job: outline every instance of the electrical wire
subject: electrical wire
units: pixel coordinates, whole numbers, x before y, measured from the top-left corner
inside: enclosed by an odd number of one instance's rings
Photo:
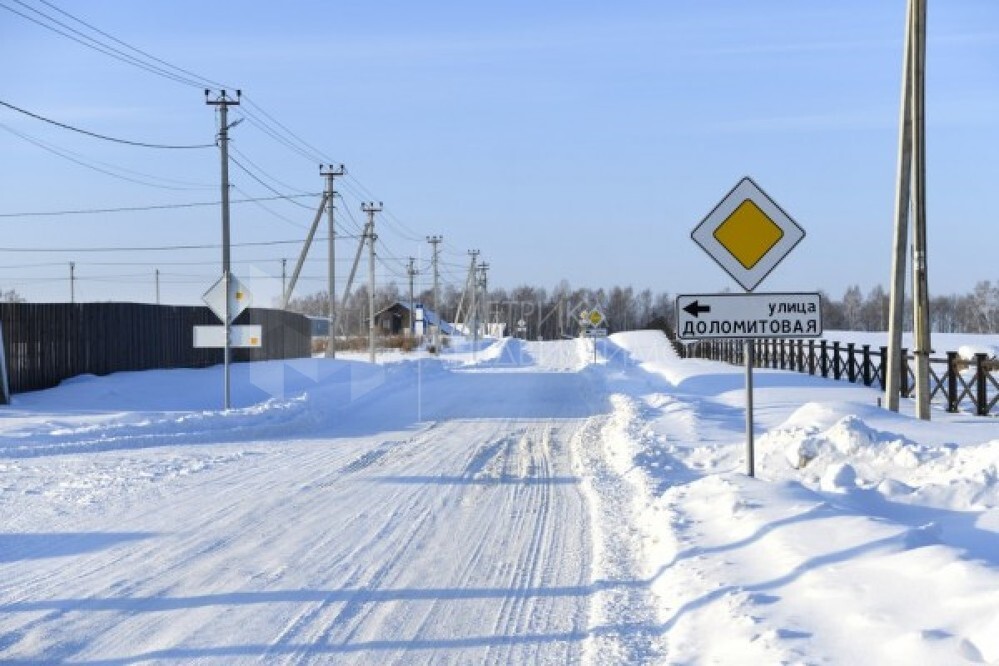
[[[259,177],[230,154],[229,160],[259,184],[272,193],[280,197],[282,196],[281,193],[266,183]],[[289,199],[289,202],[297,206],[310,210],[312,209],[305,205]]]
[[[254,202],[256,206],[275,218],[279,219],[290,225],[300,229],[305,229],[306,225],[297,222],[271,209],[260,202]],[[238,186],[232,185],[233,189],[247,196],[250,196]],[[274,197],[280,199],[284,199],[284,197]]]
[[[94,252],[115,252],[126,251],[130,252],[153,251],[174,251],[200,249],[215,249],[222,248],[221,244],[191,244],[187,245],[114,247],[63,247],[57,248],[49,247],[45,248],[31,247],[0,247],[0,253],[6,252],[13,253],[48,253],[59,252],[64,253],[83,252],[87,253]],[[234,243],[230,243],[230,247],[252,247],[300,244],[301,240],[280,240]]]
[[[201,207],[220,206],[222,201],[211,201],[209,202],[199,202],[110,208],[23,212],[7,213],[0,213],[0,218],[40,217],[97,214],[122,213]],[[300,195],[284,195],[269,197],[258,197],[230,200],[230,204],[252,203],[282,199],[312,197],[321,196],[321,193],[309,193]]]
[[[120,144],[155,149],[195,149],[214,148],[214,144],[179,145],[158,144],[128,140],[105,135],[86,130],[42,116],[0,99],[0,105],[38,120],[72,131],[95,138]]]
[[[94,160],[89,160],[80,154],[44,141],[18,131],[0,122],[0,128],[28,143],[68,161],[88,169],[125,181],[152,187],[177,191],[187,191],[209,189],[216,186],[210,186],[171,179],[144,173]],[[132,176],[123,175],[117,171],[133,174]],[[146,180],[133,177],[140,176]],[[153,182],[160,179],[161,183]],[[170,185],[162,183],[175,183]]]
[[[183,73],[193,78],[220,88],[225,88],[228,86],[207,79],[197,74],[167,62],[129,44],[93,26],[79,18],[63,10],[46,0],[37,0],[41,3],[83,25],[97,33],[147,58],[165,66]]]
[[[9,11],[35,24],[69,39],[83,46],[123,62],[140,68],[156,75],[193,87],[203,87],[200,83],[157,66],[147,63],[116,48],[108,45],[69,26],[55,18],[18,0],[13,1],[48,21],[69,31],[65,31],[32,17],[1,2],[0,7]]]

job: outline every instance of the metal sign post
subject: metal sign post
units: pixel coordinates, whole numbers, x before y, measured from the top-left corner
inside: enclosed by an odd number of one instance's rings
[[[753,478],[755,474],[755,450],[753,430],[753,375],[752,370],[754,363],[754,346],[752,340],[746,339],[744,343],[746,402],[746,474]]]
[[[226,270],[220,279],[202,295],[202,299],[222,323],[218,331],[208,331],[217,327],[195,327],[194,347],[221,347],[224,351],[224,408],[227,412],[230,408],[230,358],[231,350],[234,346],[247,347],[260,347],[260,326],[233,327],[232,323],[252,302],[252,295],[242,282]],[[234,332],[238,335],[238,341],[234,342],[233,338]],[[217,339],[220,331],[222,340]]]

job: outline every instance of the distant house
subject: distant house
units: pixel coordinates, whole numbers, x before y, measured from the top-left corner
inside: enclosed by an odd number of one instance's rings
[[[412,330],[413,317],[408,304],[397,301],[375,314],[375,328],[384,335],[398,335],[403,334],[407,331]],[[424,326],[437,325],[439,320],[436,312],[423,308],[423,315]],[[453,325],[447,322],[440,322],[441,332],[445,335],[454,335],[458,332]]]
[[[311,316],[307,316],[311,323],[311,333],[312,337],[320,337],[324,338],[328,337],[329,331],[329,320],[327,317]]]

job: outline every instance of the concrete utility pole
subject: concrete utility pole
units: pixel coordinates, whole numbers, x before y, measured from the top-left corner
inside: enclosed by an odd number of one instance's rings
[[[469,250],[468,253],[471,257],[471,261],[469,271],[469,281],[471,302],[468,311],[471,316],[471,331],[473,342],[473,353],[474,353],[478,336],[478,318],[477,297],[478,284],[477,275],[477,260],[480,250]]]
[[[313,240],[319,225],[328,200],[328,192],[324,191],[304,243],[297,262],[291,276],[290,283],[284,291],[282,298],[281,309],[286,309],[290,300],[302,270]]]
[[[488,275],[489,264],[484,262],[479,265],[480,279],[480,286],[482,290],[481,307],[482,315],[481,319],[484,329],[484,337],[488,332],[488,322],[489,324],[488,310],[489,306],[488,301]]]
[[[926,0],[913,0],[916,8],[913,19],[913,99],[912,103],[913,121],[913,166],[914,174],[912,187],[914,224],[913,251],[914,351],[915,363],[916,417],[925,420],[930,420],[929,357],[932,351],[929,324],[929,304],[928,287],[926,221],[925,86],[926,39]]]
[[[375,213],[382,211],[382,203],[368,202],[361,205],[361,210],[369,215],[367,238],[369,242],[369,356],[372,363],[376,361],[375,346],[375,312],[374,308],[375,300],[375,242],[377,238],[375,232],[374,219]]]
[[[219,113],[219,130],[217,139],[221,155],[222,247],[222,283],[225,296],[224,317],[224,410],[230,410],[231,319],[229,298],[231,278],[230,263],[230,212],[228,164],[228,131],[230,127],[227,118],[228,107],[240,105],[241,90],[237,90],[235,99],[228,96],[225,90],[221,90],[219,96],[214,100],[209,98],[211,91],[205,89],[206,104],[218,107]]]
[[[69,267],[70,271],[69,275],[70,281],[70,303],[73,304],[75,303],[75,262],[69,262]]]
[[[408,257],[409,262],[407,270],[407,274],[409,279],[409,319],[408,336],[412,336],[415,329],[415,315],[414,310],[415,306],[414,297],[414,277],[418,274],[414,266],[415,258],[413,257]]]
[[[432,343],[435,355],[440,353],[440,325],[442,321],[442,316],[439,299],[439,246],[444,236],[436,235],[426,237],[428,243],[432,245],[433,290],[434,306],[434,310],[437,323],[433,326],[433,338]]]
[[[160,270],[156,268],[155,273],[155,293],[156,299],[155,301],[158,306],[160,303]]]
[[[328,321],[329,326],[325,358],[335,358],[335,324],[336,320],[335,299],[335,246],[334,201],[336,194],[334,187],[334,179],[346,174],[346,168],[342,164],[335,171],[331,166],[325,169],[320,164],[320,174],[326,178],[325,197],[327,209],[328,231]]]
[[[904,324],[906,254],[909,215],[913,215],[914,227],[912,253],[914,320],[914,340],[916,416],[929,420],[929,355],[931,351],[926,250],[925,190],[925,38],[926,0],[909,0],[907,8],[899,145],[898,178],[896,195],[890,309],[888,361],[885,382],[885,402],[888,409],[898,412],[902,383],[902,331]]]
[[[282,298],[286,292],[287,278],[287,270],[286,272],[287,264],[287,259],[283,258],[281,260],[281,268],[282,290]]]

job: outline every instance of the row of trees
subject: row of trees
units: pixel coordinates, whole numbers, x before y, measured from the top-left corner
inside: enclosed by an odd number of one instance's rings
[[[675,294],[615,286],[608,289],[573,288],[565,280],[551,290],[525,285],[510,289],[490,289],[479,311],[479,321],[504,324],[508,333],[516,331],[519,323],[524,322],[527,337],[551,339],[579,334],[579,313],[597,307],[605,314],[609,330],[625,330],[646,327],[653,319],[662,318],[672,327],[675,319]],[[999,333],[999,282],[981,281],[970,294],[934,297],[930,305],[931,328],[934,332]],[[883,287],[877,286],[864,295],[858,286],[851,286],[838,301],[822,291],[823,327],[829,330],[885,331],[888,327],[889,295]],[[365,285],[353,291],[339,317],[342,332],[348,335],[367,335],[368,293]],[[449,285],[441,288],[439,309],[444,321],[469,321],[470,296]],[[328,313],[327,292],[318,292],[292,301],[289,307],[305,314],[324,316]],[[397,302],[409,304],[408,292],[404,294],[395,283],[390,283],[375,290],[375,308],[377,312]],[[435,310],[432,290],[414,294],[414,301]],[[911,300],[906,307],[906,329],[911,331],[912,311]]]
[[[990,281],[979,281],[970,294],[931,297],[929,310],[931,331],[945,333],[999,333],[999,283],[994,284]],[[841,301],[835,302],[823,293],[823,324],[826,329],[873,331],[887,331],[889,315],[889,294],[880,286],[873,288],[865,297],[857,285],[847,289]],[[905,314],[905,329],[912,330],[912,301],[907,299]]]

